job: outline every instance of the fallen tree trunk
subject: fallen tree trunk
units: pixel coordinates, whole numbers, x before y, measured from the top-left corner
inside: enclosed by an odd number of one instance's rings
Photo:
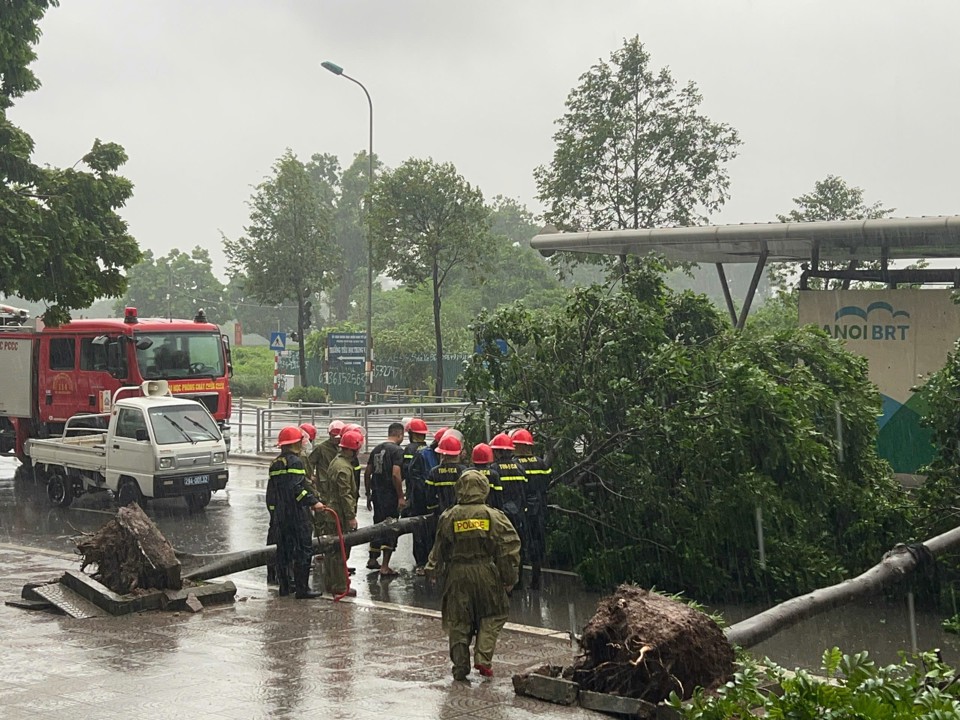
[[[727,628],[725,632],[727,639],[733,644],[745,648],[752,647],[801,621],[875,593],[901,580],[912,573],[922,565],[933,560],[949,551],[960,548],[960,526],[919,544],[913,545],[899,545],[885,555],[881,562],[855,578],[793,598]]]
[[[94,534],[85,536],[77,542],[77,548],[83,557],[81,571],[91,564],[98,568],[92,577],[114,592],[123,595],[139,589],[178,590],[182,587],[180,563],[172,547],[153,522],[137,504],[133,503],[119,509],[115,517]]]
[[[274,561],[276,554],[276,545],[269,545],[255,550],[213,555],[193,555],[185,553],[177,553],[180,559],[194,564],[199,562],[201,565],[184,574],[184,579],[203,580],[219,577],[270,564]],[[411,533],[418,527],[426,523],[430,516],[415,516],[396,520],[391,519],[344,534],[344,544],[347,548],[372,542],[395,538],[401,535]],[[314,538],[313,545],[315,554],[340,553],[340,541],[337,535],[326,535]]]

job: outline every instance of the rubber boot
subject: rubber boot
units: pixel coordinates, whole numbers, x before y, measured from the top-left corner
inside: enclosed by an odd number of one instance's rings
[[[287,566],[279,565],[276,568],[276,577],[279,587],[278,595],[282,597],[290,595],[293,589],[291,586],[289,569]]]
[[[294,568],[294,575],[296,591],[295,596],[296,599],[313,599],[321,597],[322,593],[311,590],[309,584],[310,568],[310,564],[302,565],[297,564]]]
[[[531,580],[529,585],[530,589],[539,589],[541,585],[541,565],[539,562],[535,562],[532,566]]]

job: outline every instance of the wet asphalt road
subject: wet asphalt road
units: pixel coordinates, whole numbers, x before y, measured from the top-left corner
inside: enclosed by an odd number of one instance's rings
[[[231,463],[231,476],[227,490],[216,493],[205,511],[191,515],[182,499],[150,501],[147,511],[176,549],[197,554],[232,552],[262,546],[267,531],[264,506],[265,464],[237,460]],[[793,627],[753,649],[758,656],[766,655],[788,667],[818,667],[823,650],[836,645],[851,652],[866,649],[883,662],[895,662],[900,651],[910,651],[910,629],[904,597],[843,608]],[[112,516],[116,508],[106,494],[81,497],[68,510],[49,506],[42,489],[13,479],[18,464],[14,459],[0,458],[0,543],[71,554],[76,535],[95,531]],[[518,590],[511,600],[510,622],[566,632],[571,629],[571,605],[574,625],[579,629],[593,613],[598,594],[584,591],[571,575],[545,573],[541,591]],[[439,592],[414,574],[410,534],[402,537],[392,565],[402,574],[386,581],[364,567],[367,557],[365,546],[352,549],[350,564],[358,570],[352,581],[360,599],[384,602],[403,607],[439,609]],[[960,664],[960,640],[939,627],[944,614],[927,609],[915,615],[919,649],[941,648],[947,661]],[[231,577],[242,593],[252,598],[268,598],[273,592],[266,589],[264,569],[254,569]],[[717,608],[731,624],[763,609],[758,607],[729,606]],[[372,522],[370,515],[362,506],[357,517],[362,526]]]
[[[221,553],[252,549],[264,545],[268,521],[264,505],[266,465],[249,461],[234,461],[230,466],[230,479],[226,490],[215,493],[206,510],[191,514],[182,499],[151,500],[146,510],[176,550],[198,554]],[[107,493],[90,494],[76,499],[68,509],[51,507],[41,487],[14,478],[18,461],[0,457],[0,542],[69,553],[75,549],[74,538],[80,534],[94,532],[112,517],[116,508]],[[564,631],[570,630],[571,602],[576,624],[581,625],[593,613],[598,595],[583,592],[575,578],[568,575],[546,574],[540,591],[516,591],[512,599],[511,622]],[[349,564],[357,570],[352,582],[360,597],[407,606],[439,610],[439,590],[430,587],[426,580],[413,574],[412,535],[401,536],[392,564],[401,576],[381,580],[377,572],[366,570],[367,546],[353,548]],[[267,592],[264,569],[237,574],[233,579],[248,592]],[[360,526],[372,524],[371,514],[361,505],[357,516]]]

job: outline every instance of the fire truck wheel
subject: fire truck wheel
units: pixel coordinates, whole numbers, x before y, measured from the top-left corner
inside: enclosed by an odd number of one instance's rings
[[[127,478],[121,482],[117,492],[117,503],[121,506],[126,506],[135,502],[142,507],[144,504],[144,497],[137,482],[131,478]]]
[[[188,507],[191,512],[196,512],[206,507],[209,503],[212,495],[211,491],[208,490],[203,492],[186,495],[185,499]]]
[[[54,472],[47,478],[46,489],[47,495],[52,504],[61,507],[68,507],[73,500],[72,483],[68,481],[66,477],[60,473]]]

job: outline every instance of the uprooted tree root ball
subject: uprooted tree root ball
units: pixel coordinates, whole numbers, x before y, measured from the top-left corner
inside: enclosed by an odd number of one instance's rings
[[[620,586],[613,595],[603,598],[598,604],[597,611],[584,629],[580,643],[582,651],[574,663],[572,678],[582,689],[642,699],[654,703],[667,699],[672,691],[688,699],[696,687],[713,688],[727,681],[733,673],[734,651],[721,629],[711,618],[686,604],[626,583]]]
[[[149,517],[135,504],[120,508],[116,517],[94,534],[86,536],[77,542],[78,551],[83,556],[81,571],[92,565],[96,566],[93,578],[114,592],[122,595],[141,590],[181,589],[182,585],[179,562],[172,547]]]

